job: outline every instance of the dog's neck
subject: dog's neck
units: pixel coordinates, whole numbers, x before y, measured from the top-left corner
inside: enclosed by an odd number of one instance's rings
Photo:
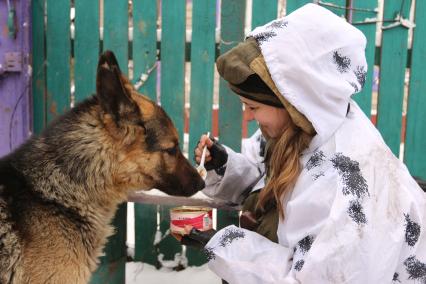
[[[33,196],[42,202],[47,203],[56,203],[58,206],[72,215],[79,216],[87,221],[99,223],[99,220],[106,220],[100,226],[106,225],[114,213],[118,204],[125,200],[126,196],[119,196],[113,193],[116,191],[110,189],[111,185],[110,178],[105,174],[101,167],[87,175],[85,180],[77,176],[86,170],[82,164],[76,171],[77,178],[73,175],[68,175],[74,166],[72,162],[60,164],[49,163],[41,156],[48,155],[45,151],[39,151],[39,157],[32,155],[35,159],[30,159],[31,155],[20,160],[20,155],[15,156],[11,163],[12,166],[20,176],[21,183],[20,187],[31,192]]]
[[[126,199],[126,195],[119,195],[111,187],[112,181],[107,168],[100,163],[93,163],[93,159],[86,168],[82,164],[74,174],[69,173],[81,162],[73,161],[58,163],[54,157],[49,157],[52,153],[51,145],[46,145],[44,137],[39,138],[33,138],[4,160],[4,164],[9,171],[4,174],[13,175],[14,184],[5,186],[17,190],[25,190],[31,193],[27,196],[32,196],[34,202],[55,208],[57,214],[65,215],[73,224],[82,224],[80,228],[84,228],[86,241],[91,244],[90,249],[87,253],[91,267],[95,267],[97,258],[101,253],[107,237],[113,232],[109,224],[119,204]],[[89,171],[85,178],[80,177],[84,171]],[[86,159],[82,155],[80,159]],[[15,191],[15,195],[20,193]]]
[[[45,200],[51,202],[56,202],[67,208],[75,210],[83,216],[88,212],[97,214],[96,219],[109,221],[116,209],[116,206],[127,198],[127,192],[115,189],[112,175],[114,171],[115,159],[115,150],[108,148],[109,143],[104,143],[106,137],[96,124],[101,124],[100,118],[96,116],[97,111],[88,112],[85,117],[71,112],[57,121],[52,123],[48,130],[37,137],[33,137],[26,143],[10,155],[13,166],[25,176],[26,181],[35,192]],[[98,108],[96,100],[88,100],[86,105],[79,107],[93,109]],[[81,119],[80,123],[68,124],[69,120]]]
[[[48,129],[38,137],[32,137],[23,145],[4,159],[0,160],[10,171],[15,172],[13,180],[19,180],[19,184],[14,184],[9,187],[13,190],[25,190],[30,192],[24,196],[29,196],[36,202],[54,209],[56,214],[67,217],[74,224],[83,229],[85,242],[90,243],[87,252],[89,259],[90,267],[94,268],[96,260],[101,253],[108,236],[113,232],[109,224],[119,204],[127,198],[127,191],[115,188],[113,175],[116,171],[117,161],[116,152],[111,143],[106,143],[105,131],[97,124],[102,122],[94,115],[88,118],[81,114],[70,113],[56,122],[52,123]],[[92,108],[98,107],[94,101],[87,107]],[[15,192],[11,195],[19,196],[19,192]]]

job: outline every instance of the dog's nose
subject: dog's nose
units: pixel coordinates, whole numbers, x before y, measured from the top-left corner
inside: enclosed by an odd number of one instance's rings
[[[204,188],[205,186],[205,182],[204,180],[200,178],[200,179],[196,187],[197,190],[200,190]]]
[[[200,179],[202,178],[198,176],[197,178],[193,180],[193,182],[190,187],[186,187],[186,189],[183,195],[186,196],[191,196],[193,195],[205,187],[205,183],[203,179]]]

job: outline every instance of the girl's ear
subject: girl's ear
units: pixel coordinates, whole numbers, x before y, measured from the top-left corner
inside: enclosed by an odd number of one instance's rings
[[[116,57],[112,51],[106,51],[100,56],[98,64],[96,82],[97,96],[104,111],[112,116],[118,126],[120,122],[129,121],[138,121],[141,115],[138,107],[134,100],[132,100],[130,95],[126,90],[121,79],[121,72]]]

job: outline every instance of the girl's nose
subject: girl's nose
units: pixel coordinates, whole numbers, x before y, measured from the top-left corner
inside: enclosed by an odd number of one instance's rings
[[[244,111],[245,120],[249,121],[254,120],[254,112],[248,108],[246,107]]]

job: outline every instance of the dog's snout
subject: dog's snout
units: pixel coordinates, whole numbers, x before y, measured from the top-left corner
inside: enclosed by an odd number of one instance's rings
[[[184,193],[188,196],[191,196],[197,192],[201,190],[205,187],[205,181],[201,178],[197,172],[194,173],[196,174],[190,175],[193,177],[190,179],[190,183],[183,187],[186,188],[186,193]]]
[[[201,178],[196,187],[196,188],[198,191],[203,189],[204,187],[205,189],[205,181],[202,179]]]

